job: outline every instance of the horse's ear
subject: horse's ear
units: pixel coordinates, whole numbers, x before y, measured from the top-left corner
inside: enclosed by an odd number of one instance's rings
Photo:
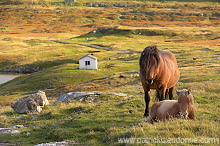
[[[179,90],[176,90],[176,93],[179,97],[180,91]]]
[[[188,95],[192,92],[190,91],[192,90],[188,89]]]

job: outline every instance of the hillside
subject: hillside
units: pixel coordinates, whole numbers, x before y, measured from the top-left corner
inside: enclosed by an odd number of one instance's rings
[[[218,144],[220,135],[219,131],[220,77],[220,7],[218,2],[214,1],[197,0],[185,1],[133,1],[129,0],[119,1],[107,1],[101,0],[97,1],[83,0],[66,4],[61,1],[38,0],[30,1],[22,0],[18,1],[12,0],[5,0],[0,2],[0,70],[6,72],[22,71],[34,71],[0,85],[0,129],[16,125],[23,125],[28,128],[21,129],[21,134],[0,133],[0,144],[7,143],[21,145],[34,145],[42,143],[67,140],[72,140],[83,145],[126,145],[126,141],[117,141],[121,138],[132,138],[142,140],[141,143],[145,143],[143,138],[196,138],[197,142],[188,141],[182,145],[195,144]],[[176,56],[181,76],[175,89],[191,89],[195,101],[196,117],[194,121],[179,120],[175,119],[167,122],[160,122],[153,125],[138,121],[143,119],[144,106],[144,93],[137,73],[139,69],[138,63],[141,50],[150,45],[157,45],[159,49],[172,51]],[[40,114],[28,114],[22,117],[11,109],[10,105],[20,98],[35,93],[39,90],[45,91],[51,105],[45,107]],[[79,91],[103,91],[104,93],[93,97],[99,102],[73,100],[61,103],[53,104],[60,94]],[[79,70],[78,59],[87,54],[94,54],[98,59],[98,70]],[[126,99],[111,93],[124,93],[132,96]],[[152,91],[150,105],[157,101],[154,90]]]

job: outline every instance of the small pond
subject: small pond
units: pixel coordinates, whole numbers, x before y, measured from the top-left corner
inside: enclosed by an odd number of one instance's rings
[[[1,74],[0,72],[0,84],[2,84],[15,78],[22,75],[17,74]]]

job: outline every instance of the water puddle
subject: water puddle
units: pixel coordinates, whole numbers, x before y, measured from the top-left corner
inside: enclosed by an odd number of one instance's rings
[[[22,76],[18,74],[0,74],[0,84],[2,84],[7,82],[19,76]]]

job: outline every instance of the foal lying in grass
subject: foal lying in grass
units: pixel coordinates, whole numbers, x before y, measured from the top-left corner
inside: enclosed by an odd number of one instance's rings
[[[184,89],[179,91],[177,90],[176,92],[178,96],[178,100],[165,100],[158,102],[154,103],[151,109],[150,116],[150,122],[148,118],[148,121],[151,123],[163,120],[167,120],[171,118],[177,118],[190,119],[194,119],[194,114],[193,101],[193,97],[190,92],[190,90]]]

